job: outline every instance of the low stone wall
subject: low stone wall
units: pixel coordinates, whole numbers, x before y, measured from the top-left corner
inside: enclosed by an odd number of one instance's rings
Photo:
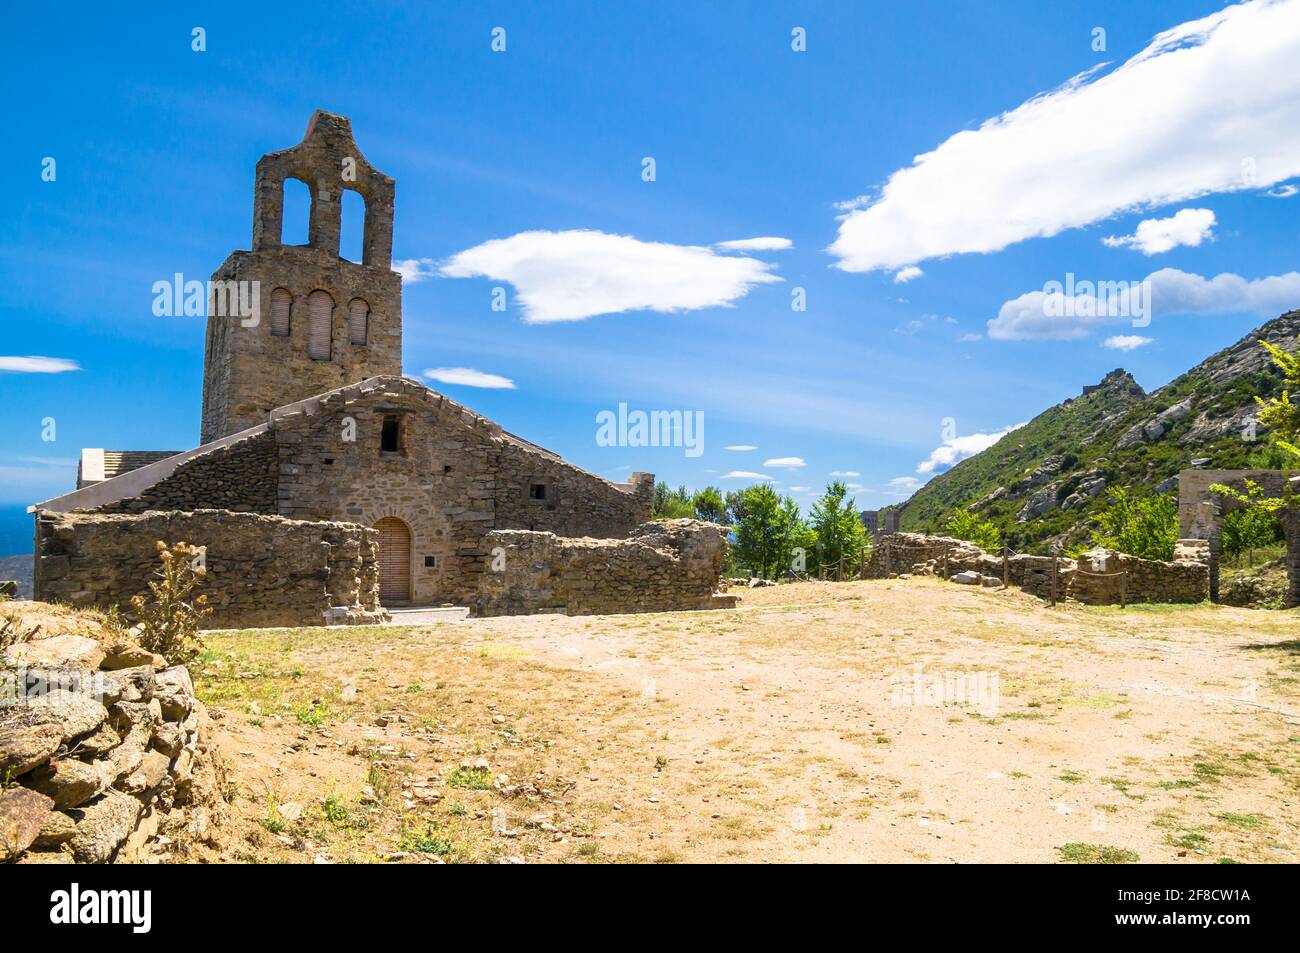
[[[153,861],[188,841],[206,841],[223,808],[217,764],[207,747],[207,714],[195,697],[188,669],[174,666],[126,641],[108,647],[82,636],[64,635],[12,646],[0,658],[0,775],[7,779],[0,791],[0,863],[92,863]]]
[[[545,531],[499,530],[487,534],[488,565],[481,575],[475,611],[484,616],[559,611],[572,615],[667,611],[733,607],[736,598],[717,594],[726,552],[725,530],[721,526],[689,519],[654,521],[640,525],[625,539],[566,538]]]
[[[1210,575],[1205,546],[1200,540],[1179,540],[1174,561],[1147,560],[1101,549],[1071,559],[1021,554],[1008,557],[1006,568],[1007,583],[1046,601],[1052,596],[1052,572],[1055,565],[1057,598],[1092,604],[1117,604],[1125,602],[1196,603],[1209,598]],[[952,576],[966,571],[1000,579],[1004,576],[1002,558],[985,552],[970,542],[952,538],[909,533],[883,535],[874,548],[865,570],[866,578],[884,578],[902,573]]]
[[[204,624],[212,628],[368,623],[384,619],[378,596],[376,531],[355,524],[300,521],[279,517],[215,510],[187,512],[148,512],[143,514],[37,513],[36,599],[81,607],[116,606],[131,619],[130,598],[148,592],[148,583],[159,566],[155,542],[185,542],[205,548],[206,575],[201,589],[214,611]]]

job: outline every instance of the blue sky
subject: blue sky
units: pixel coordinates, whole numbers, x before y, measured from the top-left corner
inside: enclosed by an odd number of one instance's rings
[[[0,503],[30,503],[70,489],[80,447],[184,449],[197,443],[204,321],[152,315],[152,284],[178,273],[204,281],[232,249],[250,247],[253,166],[260,154],[296,144],[316,107],[348,115],[367,159],[397,180],[395,256],[421,278],[404,287],[405,374],[453,366],[508,378],[514,389],[431,385],[585,467],[616,480],[645,469],[670,482],[739,488],[760,472],[789,492],[847,473],[860,507],[882,506],[1000,433],[1124,365],[1150,390],[1300,300],[1295,264],[1300,203],[1287,181],[1300,173],[1297,0],[1232,8],[1213,3],[818,3],[197,4],[143,14],[96,8],[54,17],[43,4],[9,4],[0,15],[0,73],[10,91],[0,241],[0,355],[73,361],[79,370],[41,374],[1,361]],[[1126,321],[1045,324],[1026,315],[1049,280],[1138,281],[1158,271],[1154,320],[1137,330]],[[706,452],[596,445],[596,415],[618,407],[703,411]],[[760,237],[785,239],[790,248],[745,251],[711,246]],[[1155,35],[1216,15],[1157,46]],[[509,309],[492,311],[492,288],[507,289]],[[806,311],[791,310],[792,288],[805,288]],[[491,50],[493,27],[505,28],[506,51]],[[191,50],[193,27],[206,30],[206,51]],[[56,180],[41,180],[45,156],[56,159]],[[805,29],[806,51],[792,50],[793,28]],[[655,159],[655,181],[643,181],[643,158]]]

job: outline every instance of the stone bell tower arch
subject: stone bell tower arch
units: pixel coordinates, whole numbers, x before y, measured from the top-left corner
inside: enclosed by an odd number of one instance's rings
[[[212,276],[214,288],[235,281],[246,299],[257,300],[257,314],[247,318],[221,311],[218,291],[210,295],[205,353],[201,442],[205,443],[264,422],[272,409],[371,377],[401,375],[401,277],[391,269],[395,182],[367,162],[354,141],[349,119],[317,109],[299,145],[265,155],[257,162],[254,192],[252,250],[233,252]],[[285,179],[304,181],[311,195],[307,246],[282,244]],[[339,258],[343,192],[358,192],[366,206],[361,263]]]

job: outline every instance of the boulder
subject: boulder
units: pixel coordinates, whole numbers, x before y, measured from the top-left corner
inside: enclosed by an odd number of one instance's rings
[[[100,668],[110,671],[147,666],[152,672],[155,668],[155,661],[162,658],[132,642],[123,640],[110,645],[107,650],[104,658],[100,664]],[[165,667],[165,663],[158,668]]]
[[[121,742],[121,737],[107,721],[100,728],[88,735],[77,740],[72,753],[82,757],[99,758],[118,746]]]
[[[14,859],[31,845],[40,832],[53,808],[53,802],[44,794],[21,787],[13,787],[0,791],[0,862],[6,862]]]
[[[175,666],[157,673],[155,677],[155,698],[160,702],[163,719],[167,721],[183,721],[194,709],[195,699],[192,681],[188,669],[182,666]]]
[[[951,581],[961,584],[968,585],[979,585],[982,577],[980,573],[972,570],[967,570],[955,574],[951,576]]]
[[[22,782],[27,786],[51,798],[57,811],[79,806],[98,794],[103,788],[100,772],[92,765],[73,759],[55,761],[30,773]]]
[[[35,667],[72,667],[97,669],[105,657],[105,651],[99,642],[82,636],[63,635],[17,644],[5,652],[14,663]]]
[[[99,728],[107,718],[108,712],[104,705],[88,695],[64,689],[59,689],[37,697],[27,699],[24,707],[45,717],[61,726],[65,741],[87,734]]]
[[[170,758],[160,752],[151,750],[143,754],[140,764],[122,783],[122,788],[125,792],[139,796],[157,790],[168,777]]]
[[[74,858],[80,863],[105,863],[113,859],[118,849],[134,829],[142,808],[140,801],[129,795],[110,789],[100,797],[86,806],[69,812],[76,823],[76,832],[70,842]]]
[[[76,832],[76,823],[69,815],[55,809],[48,816],[39,833],[33,842],[32,847],[37,849],[46,848],[54,848],[70,841]]]

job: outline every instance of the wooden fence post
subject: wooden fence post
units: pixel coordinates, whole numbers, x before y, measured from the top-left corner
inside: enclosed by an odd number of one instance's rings
[[[1055,607],[1057,603],[1057,558],[1054,554],[1051,558],[1050,579],[1050,605]]]
[[[1009,588],[1009,573],[1008,548],[1005,544],[1002,549],[1002,577],[1003,589]]]
[[[1121,608],[1126,607],[1127,571],[1127,570],[1121,570],[1120,587]]]

